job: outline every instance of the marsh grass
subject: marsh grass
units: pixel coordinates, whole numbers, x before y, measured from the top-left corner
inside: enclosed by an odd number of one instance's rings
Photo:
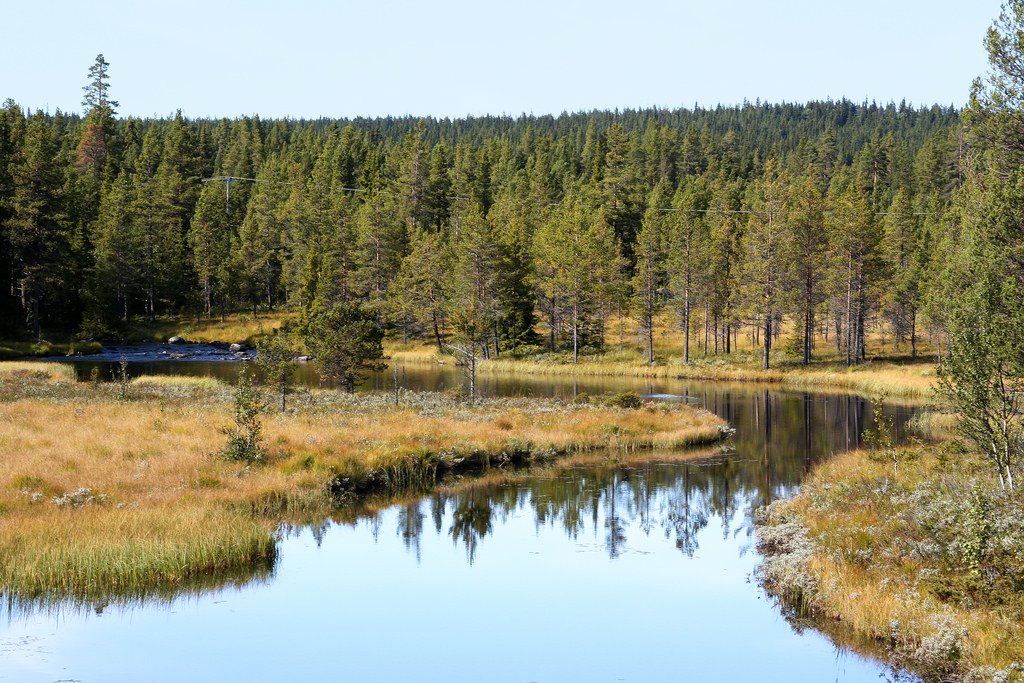
[[[43,363],[36,361],[0,361],[0,376],[7,376],[7,379],[14,379],[9,376],[17,376],[24,379],[31,378],[40,379],[44,378],[52,382],[74,382],[76,377],[74,367],[64,363]]]
[[[138,593],[155,584],[170,586],[182,584],[199,575],[240,569],[275,559],[275,530],[268,521],[217,508],[174,505],[112,507],[98,504],[82,509],[65,509],[46,514],[11,514],[0,516],[0,556],[17,560],[0,563],[0,584],[24,596],[57,595],[98,595],[110,592]]]
[[[588,376],[670,378],[735,382],[780,383],[791,387],[853,391],[865,395],[885,394],[905,399],[928,400],[936,381],[935,366],[930,362],[901,357],[887,358],[880,353],[878,358],[850,367],[823,353],[808,367],[780,353],[773,357],[773,368],[762,370],[760,352],[741,345],[733,354],[705,355],[691,352],[691,363],[684,363],[677,331],[667,331],[662,334],[663,345],[654,365],[647,363],[640,347],[630,347],[620,351],[610,343],[605,351],[582,356],[578,363],[574,363],[570,352],[543,352],[522,356],[509,353],[478,363],[477,372],[547,376]],[[435,347],[424,344],[392,344],[386,347],[388,355],[397,362],[412,364],[453,363],[454,359],[438,354]]]
[[[986,678],[1001,670],[1008,680],[1015,680],[1012,667],[1024,665],[1024,580],[1019,569],[1024,561],[1024,506],[1019,494],[1001,490],[981,463],[949,444],[904,450],[897,475],[890,462],[867,451],[848,453],[819,467],[794,499],[769,506],[759,532],[759,546],[766,557],[760,571],[769,590],[800,610],[844,625],[854,633],[888,647],[891,656],[922,673],[928,680]]]
[[[115,383],[74,383],[55,365],[0,367],[0,589],[20,594],[97,592],[122,588],[138,591],[145,582],[167,584],[272,559],[274,530],[282,520],[326,516],[338,503],[371,493],[430,488],[452,473],[477,474],[593,449],[611,449],[623,452],[720,440],[729,430],[716,416],[684,406],[654,405],[633,409],[518,399],[485,400],[474,406],[444,395],[401,393],[396,407],[393,396],[311,392],[298,397],[287,411],[263,415],[264,456],[259,463],[229,462],[218,456],[225,443],[224,428],[232,425],[233,388],[218,382],[199,379],[139,378],[132,383],[126,400],[119,400]]]
[[[169,375],[151,376],[145,375],[131,379],[132,384],[139,387],[159,389],[164,388],[172,388],[193,389],[209,391],[225,390],[227,386],[222,380],[212,377],[177,375]]]

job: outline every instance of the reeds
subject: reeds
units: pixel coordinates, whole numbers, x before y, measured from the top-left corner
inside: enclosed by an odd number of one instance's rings
[[[207,506],[168,505],[150,506],[115,506],[108,503],[93,503],[80,508],[66,508],[50,514],[35,514],[25,510],[0,516],[0,574],[0,586],[21,596],[97,595],[112,591],[138,593],[155,584],[178,585],[202,573],[242,569],[260,562],[272,561],[276,554],[274,525],[247,515]]]

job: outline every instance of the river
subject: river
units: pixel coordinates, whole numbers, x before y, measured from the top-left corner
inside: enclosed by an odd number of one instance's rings
[[[754,548],[753,515],[759,506],[794,493],[813,464],[853,445],[870,414],[870,404],[856,396],[785,391],[773,387],[666,380],[478,376],[482,394],[569,396],[628,390],[703,406],[727,419],[738,430],[724,451],[685,461],[662,457],[621,468],[600,464],[540,472],[515,484],[464,488],[378,509],[344,510],[314,525],[283,528],[277,563],[245,575],[208,580],[176,593],[114,597],[99,604],[6,601],[0,623],[0,681],[290,681],[294,680],[547,682],[552,681],[876,681],[887,672],[878,660],[838,645],[805,624],[791,624],[751,577],[759,558]],[[412,366],[399,370],[399,384],[409,389],[446,389],[463,381],[457,368]],[[237,371],[237,363],[179,363],[173,371],[227,375]],[[898,427],[911,411],[889,406]],[[381,389],[389,389],[395,375],[386,372],[377,379]],[[153,372],[155,368],[132,365],[132,371]]]

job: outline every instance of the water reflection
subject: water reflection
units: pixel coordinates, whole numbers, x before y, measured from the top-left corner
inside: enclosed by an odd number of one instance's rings
[[[132,590],[114,590],[94,591],[83,594],[54,596],[49,594],[28,595],[0,594],[0,617],[9,622],[42,615],[54,618],[65,618],[77,615],[102,615],[106,610],[128,611],[153,606],[169,605],[179,601],[200,601],[216,597],[227,591],[266,586],[272,583],[275,573],[276,559],[258,561],[247,567],[189,577],[171,586],[156,585]]]
[[[564,383],[536,377],[490,377],[485,383],[487,393],[569,397],[575,392],[665,394],[703,406],[727,419],[737,429],[725,452],[703,453],[689,461],[672,452],[624,465],[598,456],[590,463],[546,470],[502,484],[465,484],[426,497],[336,511],[332,519],[283,529],[279,566],[256,569],[247,577],[222,577],[181,590],[70,603],[6,601],[7,629],[0,623],[0,670],[14,677],[42,666],[42,658],[22,649],[8,659],[3,645],[30,635],[48,639],[49,678],[23,676],[18,680],[133,680],[130,668],[110,664],[132,657],[162,662],[168,668],[151,680],[214,680],[286,680],[319,676],[334,680],[343,661],[347,679],[372,681],[676,680],[877,680],[882,668],[826,643],[812,633],[796,634],[747,578],[756,561],[752,548],[754,510],[778,498],[790,496],[814,464],[857,444],[871,411],[870,402],[857,397],[780,391],[774,387],[592,378]],[[395,614],[452,620],[459,657],[418,629],[396,628]],[[456,368],[408,369],[408,388],[445,388],[462,381]],[[18,617],[43,609],[60,619],[20,627]],[[898,439],[911,410],[889,406]],[[275,658],[254,657],[254,643],[273,643]],[[464,628],[494,618],[500,618],[501,638],[493,628]],[[193,608],[166,607],[178,597]]]
[[[702,451],[697,459],[679,463],[680,453],[654,455],[640,464],[625,467],[607,458],[595,457],[593,464],[543,472],[511,484],[471,486],[435,494],[423,502],[403,504],[398,514],[398,534],[419,559],[425,518],[431,517],[436,533],[444,533],[463,549],[471,564],[496,523],[528,510],[537,524],[561,528],[569,541],[577,541],[582,535],[599,536],[610,560],[619,557],[628,547],[631,526],[646,534],[659,530],[688,558],[700,549],[698,535],[714,519],[720,520],[722,539],[736,538],[740,554],[751,548],[756,510],[778,498],[790,496],[808,471],[821,460],[856,445],[872,406],[860,397],[841,395],[822,397],[803,392],[787,393],[764,389],[740,391],[711,387],[698,394],[705,405],[737,427],[728,445],[732,452],[715,454]],[[903,426],[912,411],[892,406],[885,410],[894,417],[895,438],[902,438]],[[352,511],[339,517],[353,524],[362,516],[379,519],[379,503],[369,512]]]
[[[561,528],[573,543],[586,534],[600,539],[605,553],[613,561],[629,549],[631,534],[660,532],[687,558],[700,551],[699,533],[717,518],[722,539],[735,538],[739,555],[751,549],[756,509],[778,498],[790,496],[808,471],[821,460],[858,444],[861,432],[872,414],[870,401],[851,395],[819,395],[746,385],[703,384],[694,382],[590,378],[571,382],[572,391],[601,393],[610,381],[623,388],[703,406],[727,420],[736,430],[725,453],[700,452],[695,459],[679,463],[680,453],[651,454],[646,462],[626,467],[597,455],[591,465],[539,472],[514,484],[469,487],[439,492],[422,501],[400,503],[397,512],[397,533],[408,550],[421,560],[423,533],[430,527],[450,538],[472,564],[493,528],[514,514],[529,510],[538,526]],[[90,611],[98,604],[140,605],[148,601],[167,602],[179,595],[199,597],[215,593],[223,587],[268,582],[273,576],[273,566],[256,566],[246,575],[200,577],[178,587],[157,587],[140,594],[89,596],[68,600],[7,597],[7,613],[39,610]],[[383,522],[380,510],[391,503],[374,500],[373,507],[339,509],[332,521],[353,525],[365,522],[373,538],[380,537]],[[565,395],[566,383],[529,377],[502,384],[495,378],[491,390],[521,391],[528,386],[533,394]],[[408,380],[420,388],[430,385],[443,386],[459,373],[440,366],[408,374]],[[897,440],[903,437],[903,425],[912,414],[910,409],[887,405]],[[291,530],[309,529],[318,546],[329,531],[332,520],[319,520]],[[218,366],[236,368],[239,363]]]

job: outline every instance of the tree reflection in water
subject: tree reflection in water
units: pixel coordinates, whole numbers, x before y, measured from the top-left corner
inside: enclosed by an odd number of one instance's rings
[[[536,527],[560,528],[572,542],[591,536],[603,538],[602,545],[609,558],[616,559],[629,550],[627,530],[634,525],[645,535],[659,531],[689,558],[699,549],[698,533],[706,527],[712,514],[730,518],[738,505],[725,481],[731,476],[727,461],[719,458],[710,462],[680,462],[651,460],[638,467],[625,467],[608,462],[574,466],[507,483],[492,485],[479,484],[436,493],[424,501],[406,502],[396,508],[397,534],[405,548],[421,560],[421,537],[428,527],[428,518],[436,534],[445,534],[465,550],[468,562],[472,564],[484,539],[510,515],[531,513]],[[375,537],[380,533],[384,515],[369,513],[361,516]]]
[[[420,557],[420,538],[428,515],[437,534],[445,534],[464,549],[471,564],[495,526],[510,515],[532,514],[536,527],[560,528],[573,543],[586,537],[599,538],[610,559],[615,559],[630,551],[629,532],[632,527],[645,536],[660,530],[689,559],[700,550],[699,535],[717,517],[723,538],[753,535],[755,510],[775,499],[791,495],[812,466],[832,454],[856,446],[871,402],[852,396],[757,390],[704,390],[700,398],[707,408],[730,421],[737,431],[726,452],[701,453],[688,460],[679,453],[654,454],[634,467],[596,456],[594,463],[538,472],[502,485],[479,484],[436,493],[422,502],[407,503],[398,510],[398,534],[408,549]],[[888,408],[896,417],[897,440],[910,409]],[[750,541],[740,545],[741,555],[753,546]]]
[[[688,559],[700,550],[699,537],[715,517],[720,521],[723,537],[745,535],[752,539],[754,513],[759,507],[792,494],[806,473],[819,461],[856,445],[871,408],[869,401],[853,396],[702,385],[699,390],[687,390],[684,400],[693,400],[728,420],[737,431],[725,452],[696,454],[692,460],[680,460],[681,453],[653,454],[632,467],[596,456],[592,464],[535,472],[508,484],[468,486],[440,491],[422,500],[397,504],[397,534],[405,548],[421,560],[421,540],[429,528],[464,548],[468,562],[472,565],[488,536],[511,515],[532,515],[535,527],[560,528],[571,542],[581,544],[585,538],[597,539],[609,558],[616,561],[642,543],[642,537],[661,532]],[[7,595],[0,609],[8,614],[98,612],[110,605],[133,606],[151,602],[169,602],[181,596],[208,596],[226,588],[272,581],[274,562],[234,574],[203,577],[175,586],[131,594],[86,595],[73,598],[49,596],[19,600]],[[283,526],[285,536],[309,528],[318,547],[334,522],[349,525],[364,524],[374,539],[379,539],[389,516],[381,514],[381,500],[365,508],[340,508],[332,518]],[[895,440],[902,438],[902,426],[913,410],[889,406],[886,413],[894,418]],[[753,544],[740,545],[741,555]]]
[[[473,562],[478,544],[485,536],[489,535],[492,529],[492,515],[493,511],[488,497],[478,490],[471,490],[467,495],[455,497],[451,514],[452,520],[449,534],[457,544],[461,541],[465,547],[469,564]]]

